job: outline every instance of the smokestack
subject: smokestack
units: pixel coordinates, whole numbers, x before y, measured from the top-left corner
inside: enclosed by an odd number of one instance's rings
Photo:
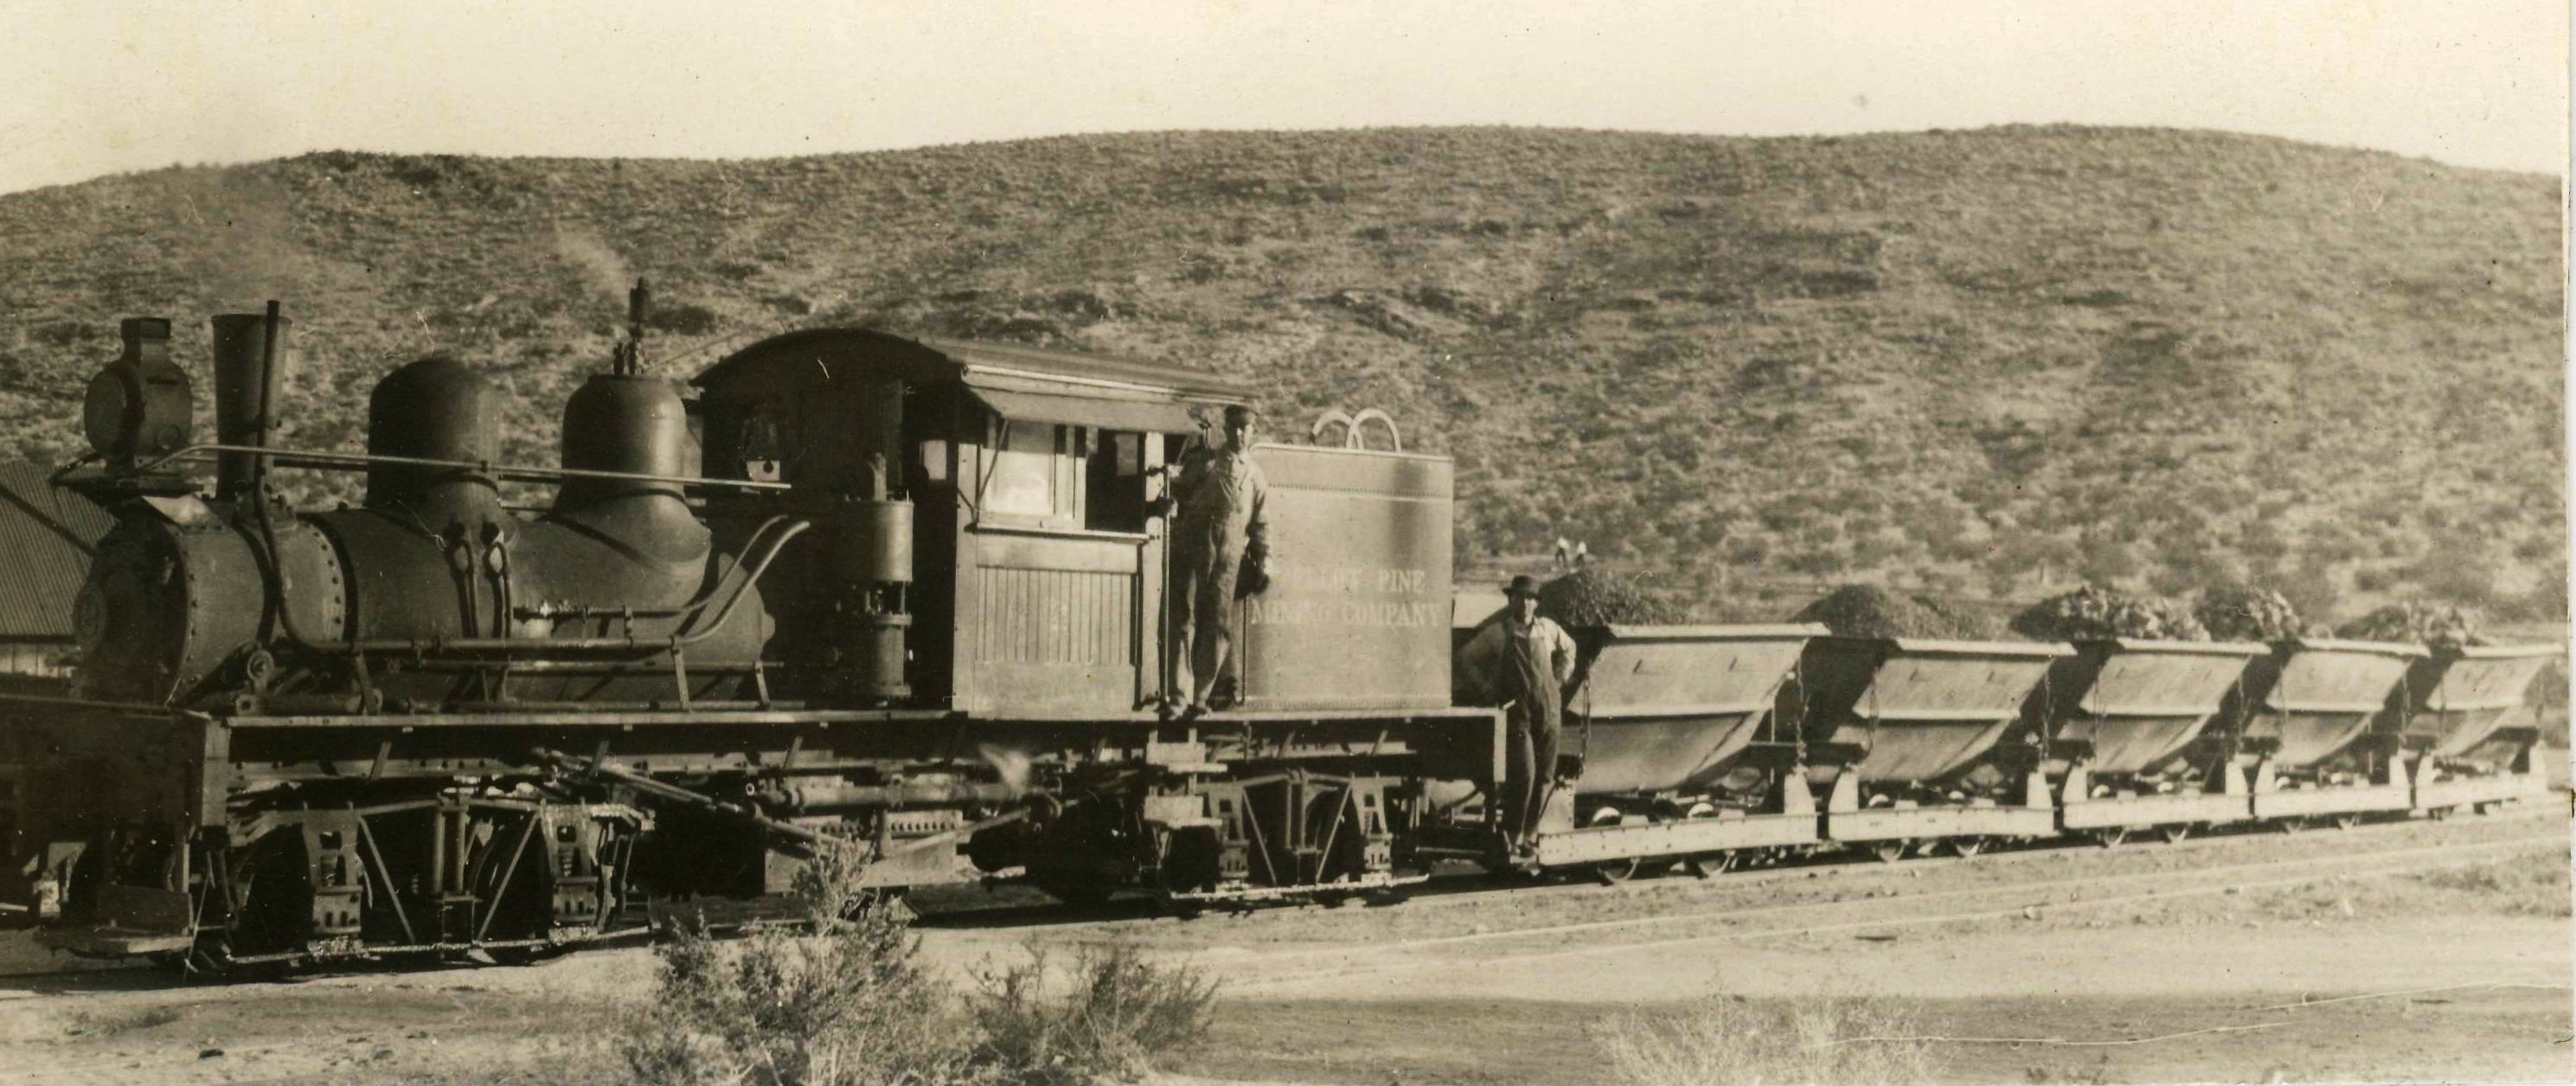
[[[218,315],[212,318],[217,439],[223,445],[268,448],[272,443],[276,395],[287,368],[286,341],[291,322],[278,315],[278,303],[271,301],[264,313]],[[228,501],[255,497],[263,471],[263,457],[250,453],[219,453],[217,496]]]

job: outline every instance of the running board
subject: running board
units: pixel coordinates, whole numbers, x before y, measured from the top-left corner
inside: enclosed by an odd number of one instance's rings
[[[1536,863],[1542,867],[1570,866],[1633,858],[1684,857],[1742,849],[1784,847],[1818,843],[1818,819],[1813,813],[1793,815],[1780,814],[1705,818],[1665,822],[1584,828],[1544,833],[1536,841]]]

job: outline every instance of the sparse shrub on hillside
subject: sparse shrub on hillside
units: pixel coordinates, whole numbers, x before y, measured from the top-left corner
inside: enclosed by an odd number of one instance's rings
[[[2298,612],[2282,594],[2239,584],[2222,584],[2203,589],[2195,604],[2194,615],[2215,640],[2266,642],[2298,637],[2307,631]]]
[[[2174,600],[2130,595],[2088,584],[2073,592],[2047,599],[2023,611],[2009,624],[2013,632],[2040,642],[2104,639],[2135,639],[2208,641],[2211,634],[2186,606]]]
[[[1792,616],[1790,621],[1820,623],[1839,636],[1881,638],[1991,639],[1999,634],[1995,623],[1986,616],[1948,606],[1932,600],[1902,594],[1874,585],[1845,585],[1813,601]]]
[[[2359,640],[2405,642],[2459,646],[2486,644],[2486,639],[2479,633],[2482,621],[2478,614],[2458,607],[2420,601],[2405,601],[2381,607],[2336,629],[2336,636]]]
[[[175,317],[174,357],[202,375],[206,315],[283,297],[307,373],[363,376],[289,390],[286,415],[299,425],[363,404],[364,377],[436,349],[514,371],[504,450],[513,462],[550,463],[561,394],[602,356],[635,276],[706,310],[708,333],[747,333],[783,319],[1068,347],[1206,366],[1255,385],[1268,406],[1389,408],[1413,449],[1482,459],[1490,470],[1458,477],[1458,503],[1477,512],[1466,552],[1529,553],[1561,522],[1604,523],[1621,510],[1668,549],[1631,557],[1699,558],[1716,519],[1764,522],[1762,541],[1722,537],[1777,575],[1794,559],[1818,578],[1891,581],[1970,563],[1979,589],[2027,599],[2087,574],[2174,595],[2223,581],[2261,581],[2317,615],[2336,604],[2291,582],[2304,565],[2346,588],[2363,560],[2388,573],[2370,602],[2414,594],[2501,614],[2564,545],[2562,185],[2555,178],[2438,167],[2396,156],[2218,133],[2011,128],[1817,141],[1519,130],[1165,134],[1074,138],[730,163],[323,154],[235,167],[166,170],[1,196],[0,420],[21,452],[58,464],[79,453],[79,390],[114,348],[117,316]],[[1957,495],[1956,511],[1900,508],[1928,494]],[[2258,174],[2261,198],[2207,200]],[[2362,190],[2385,198],[2378,214],[2345,213]],[[1538,506],[1534,521],[1499,512],[1514,496]],[[1921,547],[1879,538],[1893,524]]]
[[[710,334],[716,330],[719,322],[716,313],[704,306],[695,304],[658,302],[647,311],[645,323],[650,330],[681,336],[696,336]]]

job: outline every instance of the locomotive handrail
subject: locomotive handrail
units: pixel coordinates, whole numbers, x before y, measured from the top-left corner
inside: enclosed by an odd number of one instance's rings
[[[205,462],[220,453],[254,453],[270,457],[282,464],[301,467],[364,467],[372,464],[469,470],[508,480],[541,482],[580,479],[657,483],[756,491],[792,491],[797,484],[585,469],[549,468],[475,461],[324,451],[282,451],[256,446],[207,443],[187,446],[136,466],[134,470],[141,474],[178,461]]]

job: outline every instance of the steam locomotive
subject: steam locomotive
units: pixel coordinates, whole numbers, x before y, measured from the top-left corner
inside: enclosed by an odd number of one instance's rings
[[[290,323],[278,310],[213,318],[214,442],[193,439],[194,391],[161,319],[126,319],[122,353],[89,384],[82,420],[93,454],[55,479],[114,513],[74,605],[80,667],[69,689],[0,695],[0,890],[46,920],[45,942],[85,955],[154,957],[200,969],[411,954],[524,958],[648,931],[654,901],[776,894],[823,849],[862,857],[862,881],[886,891],[1007,873],[1071,901],[1142,889],[1180,906],[1399,892],[1445,860],[1623,877],[1686,864],[1701,872],[1827,846],[1903,853],[2047,837],[2488,807],[2538,794],[2523,694],[2553,648],[2450,650],[2356,643],[2051,645],[1842,639],[1808,626],[1584,628],[1565,744],[1535,857],[1508,852],[1496,802],[1508,735],[1500,710],[1452,699],[1451,463],[1365,436],[1373,411],[1252,452],[1270,482],[1271,587],[1241,602],[1228,708],[1174,721],[1163,498],[1172,465],[1249,387],[1185,367],[845,328],[803,329],[751,344],[681,384],[648,368],[638,285],[632,333],[565,403],[559,466],[502,463],[499,394],[468,365],[435,355],[392,370],[371,393],[365,454],[286,449],[273,440]],[[273,478],[283,470],[363,473],[363,503],[322,512],[288,509]],[[505,502],[505,486],[551,489],[542,510]]]

